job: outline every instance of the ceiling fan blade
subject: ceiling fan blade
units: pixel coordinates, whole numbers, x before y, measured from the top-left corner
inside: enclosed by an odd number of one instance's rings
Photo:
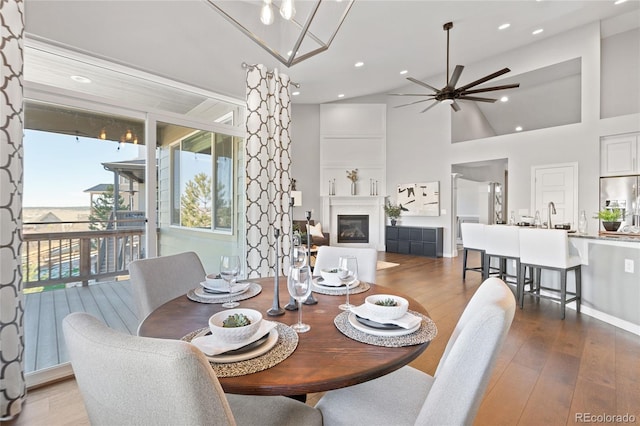
[[[435,92],[437,92],[440,90],[435,88],[434,87],[416,79],[411,77],[407,77],[407,80],[424,87],[430,89]]]
[[[465,67],[461,65],[457,65],[455,68],[450,80],[449,81],[447,85],[448,88],[454,88],[457,83],[460,76],[464,68]]]
[[[419,94],[413,94],[395,93],[391,93],[388,95],[393,96],[435,96],[432,94],[423,94],[425,93]]]
[[[461,96],[457,99],[462,100],[475,101],[482,102],[486,102],[493,103],[497,101],[497,99],[487,98],[477,97],[465,96]]]
[[[422,100],[421,100],[405,104],[394,106],[394,108],[398,108],[413,105],[418,103],[425,102],[430,100],[432,99],[424,99]]]
[[[439,101],[436,101],[433,103],[425,109],[420,112],[423,113],[427,111],[440,103]]]
[[[519,84],[508,84],[510,85],[495,86],[477,89],[471,90],[466,90],[462,92],[458,93],[463,96],[467,94],[478,93],[484,92],[501,90],[515,88],[519,87]]]
[[[467,89],[483,83],[506,73],[510,72],[510,68],[505,68],[503,69],[498,71],[468,84],[457,89],[456,90],[460,92],[464,91]]]
[[[460,111],[461,108],[460,107],[454,100],[451,105],[451,108],[456,112]]]

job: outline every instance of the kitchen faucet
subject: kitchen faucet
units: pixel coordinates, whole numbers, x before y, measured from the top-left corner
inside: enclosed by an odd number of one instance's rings
[[[547,229],[553,229],[552,227],[551,220],[551,216],[552,214],[556,214],[556,210],[555,206],[553,202],[549,202],[548,205],[548,212]]]

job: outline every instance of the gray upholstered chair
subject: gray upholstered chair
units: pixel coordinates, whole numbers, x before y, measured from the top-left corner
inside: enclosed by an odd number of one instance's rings
[[[187,293],[189,289],[196,288],[205,278],[206,274],[202,264],[197,254],[192,251],[178,254],[146,259],[142,259],[131,262],[128,266],[134,299],[138,312],[138,317],[141,322],[154,310],[166,302],[179,296]]]
[[[77,312],[69,315],[63,320],[63,330],[73,369],[92,425],[258,425],[322,425],[322,418],[319,410],[292,399],[279,396],[257,396],[225,395],[213,370],[202,352],[188,342],[132,336],[111,329],[89,314]]]
[[[377,259],[377,251],[372,248],[355,248],[331,246],[319,246],[314,267],[314,276],[319,276],[321,269],[337,267],[340,256],[356,256],[358,264],[358,278],[362,281],[371,283],[375,283],[376,279]]]
[[[433,377],[414,368],[407,366],[385,376],[360,384],[328,392],[320,400],[316,406],[322,411],[324,426],[361,424],[369,426],[380,425],[469,425],[473,422],[494,367],[498,354],[512,322],[516,305],[513,293],[503,281],[497,278],[488,278],[479,288],[465,309],[450,338]]]

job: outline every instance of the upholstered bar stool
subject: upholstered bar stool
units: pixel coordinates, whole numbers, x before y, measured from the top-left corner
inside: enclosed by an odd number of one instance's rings
[[[463,242],[463,280],[466,280],[466,270],[478,272],[484,275],[485,228],[485,224],[464,222],[460,224],[461,228],[461,234]],[[481,261],[480,266],[468,267],[468,251],[476,251],[480,253]]]
[[[497,272],[498,277],[508,284],[515,285],[516,289],[516,299],[520,301],[520,293],[524,287],[529,281],[524,281],[520,284],[521,268],[519,234],[519,228],[515,226],[499,225],[487,225],[485,228],[485,243],[484,266],[483,279],[489,278],[492,259],[498,259],[499,265]],[[515,262],[515,272],[509,275],[507,264],[510,259]],[[527,274],[522,274],[524,280]]]
[[[519,229],[521,274],[519,282],[524,284],[524,267],[531,267],[537,270],[535,281],[527,295],[559,301],[561,306],[562,318],[564,320],[566,304],[575,301],[577,313],[580,313],[581,289],[581,260],[579,256],[570,254],[568,236],[567,232],[563,230],[545,229]],[[558,271],[560,275],[560,283],[559,288],[544,286],[540,281],[541,274],[538,272],[543,269]],[[574,271],[575,281],[575,292],[567,292],[567,279],[568,271]],[[520,307],[523,308],[524,298],[524,285],[520,292]],[[542,293],[544,291],[554,293],[559,293],[559,297]]]

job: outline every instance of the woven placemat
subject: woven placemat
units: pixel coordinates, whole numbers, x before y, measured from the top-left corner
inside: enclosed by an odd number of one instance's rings
[[[437,334],[437,328],[434,322],[428,317],[420,313],[409,310],[408,312],[414,315],[421,317],[422,321],[419,329],[412,333],[401,336],[377,336],[366,333],[355,328],[349,323],[348,317],[351,312],[347,311],[341,313],[335,317],[334,322],[339,331],[354,340],[364,343],[378,346],[391,347],[401,347],[421,344],[433,340]]]
[[[249,288],[245,292],[231,297],[231,301],[240,301],[248,299],[257,295],[262,292],[262,286],[259,284],[251,282]],[[211,298],[202,297],[195,294],[195,290],[193,289],[188,291],[187,296],[190,300],[201,303],[218,304],[226,303],[229,299],[229,297]]]
[[[342,295],[346,295],[346,287],[337,287],[334,289],[329,289],[322,287],[317,286],[314,281],[312,288],[312,291],[320,294],[331,295],[335,295],[337,296]],[[349,289],[349,294],[356,294],[368,291],[370,289],[370,285],[365,282],[361,281],[356,287]]]
[[[287,358],[293,353],[297,346],[298,342],[298,335],[292,328],[282,323],[277,322],[278,339],[273,348],[264,354],[257,357],[242,361],[227,363],[217,363],[210,361],[212,367],[218,377],[232,377],[245,375],[255,373],[273,367]],[[208,327],[194,331],[183,337],[181,340],[189,342],[200,334],[209,330]]]

